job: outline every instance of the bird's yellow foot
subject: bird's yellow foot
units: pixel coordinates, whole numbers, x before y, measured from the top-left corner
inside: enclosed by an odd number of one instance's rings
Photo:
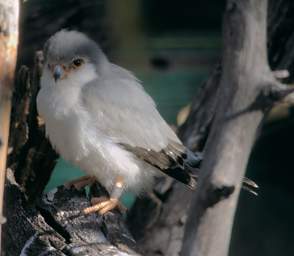
[[[99,214],[103,215],[108,212],[116,208],[118,208],[121,212],[125,212],[126,210],[126,208],[120,203],[119,199],[115,198],[99,197],[94,197],[93,199],[92,197],[91,203],[93,206],[85,208],[83,211],[85,214],[89,214],[94,212],[98,212]]]
[[[95,178],[92,176],[84,176],[82,177],[65,183],[64,186],[69,189],[69,188],[73,186],[78,190],[79,190],[87,186],[87,185],[91,185],[95,182]]]

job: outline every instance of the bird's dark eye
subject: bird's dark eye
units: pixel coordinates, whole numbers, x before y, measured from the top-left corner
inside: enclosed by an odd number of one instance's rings
[[[84,61],[82,60],[84,59],[78,58],[76,59],[75,59],[71,62],[77,67],[78,67],[82,65]]]

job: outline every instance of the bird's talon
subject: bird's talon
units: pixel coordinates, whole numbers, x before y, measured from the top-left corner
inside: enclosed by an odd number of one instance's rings
[[[123,208],[118,199],[114,198],[98,197],[100,198],[92,198],[91,203],[95,205],[86,208],[82,211],[86,214],[89,214],[94,212],[98,212],[101,215],[103,215],[108,212],[116,208],[117,208],[120,210],[124,209]]]

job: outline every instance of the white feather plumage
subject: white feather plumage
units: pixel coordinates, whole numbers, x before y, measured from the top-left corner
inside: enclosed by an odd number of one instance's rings
[[[126,143],[132,146],[137,146],[158,151],[165,147],[170,141],[182,144],[175,134],[160,116],[153,101],[135,77],[129,72],[109,62],[103,55],[103,63],[98,67],[88,62],[79,68],[73,71],[65,78],[55,82],[45,62],[41,83],[41,88],[37,98],[38,113],[45,119],[46,133],[52,144],[64,159],[78,166],[88,174],[95,176],[110,192],[118,174],[124,178],[125,188],[137,193],[149,188],[156,169],[138,158],[130,152],[124,149],[119,143]]]

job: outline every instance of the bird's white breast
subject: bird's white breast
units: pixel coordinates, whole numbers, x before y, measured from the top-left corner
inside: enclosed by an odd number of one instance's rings
[[[72,85],[66,84],[49,84],[48,75],[44,72],[42,79],[42,87],[38,95],[37,103],[39,114],[45,119],[46,133],[54,147],[64,159],[78,166],[90,175],[94,175],[104,186],[110,190],[114,182],[117,175],[124,177],[127,186],[134,191],[139,191],[144,186],[151,181],[151,169],[148,173],[140,171],[147,167],[129,152],[125,150],[115,143],[98,129],[95,123],[98,120],[92,120],[93,116],[83,106],[80,95],[81,92],[78,86],[71,81]]]
[[[87,114],[82,109],[79,102],[78,90],[70,90],[64,87],[55,88],[45,87],[40,90],[38,97],[38,109],[39,113],[45,121],[46,129],[46,133],[55,149],[67,160],[71,162],[76,162],[87,154],[87,148],[83,137],[86,132],[87,126]]]

